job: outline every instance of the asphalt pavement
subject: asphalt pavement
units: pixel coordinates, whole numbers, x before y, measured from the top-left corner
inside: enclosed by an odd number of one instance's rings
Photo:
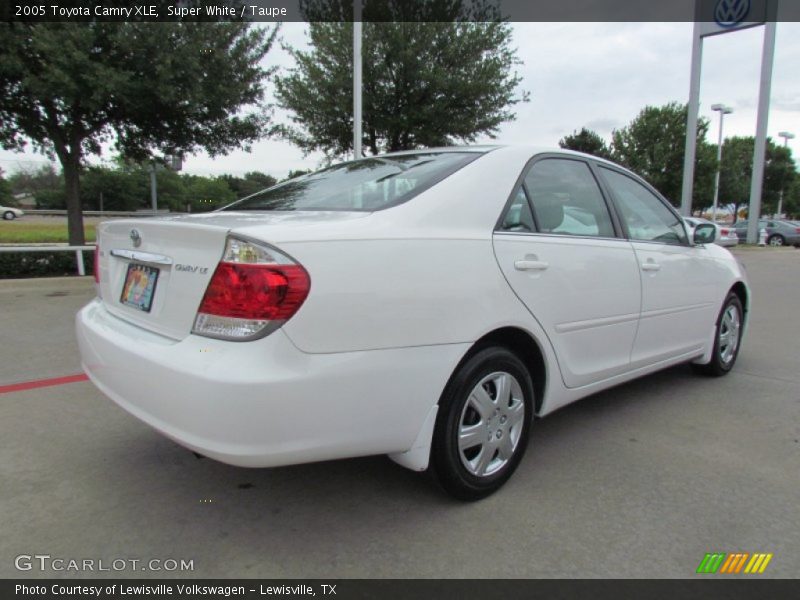
[[[405,470],[381,456],[273,469],[239,469],[195,456],[124,412],[86,381],[0,394],[0,577],[341,577],[486,578],[568,577],[692,578],[706,552],[763,552],[775,555],[762,577],[796,577],[800,571],[800,367],[796,351],[800,333],[800,250],[746,249],[737,252],[746,266],[755,294],[749,332],[734,373],[718,380],[696,376],[683,365],[585,399],[535,423],[526,459],[504,489],[484,501],[466,504],[450,500],[424,476]],[[94,295],[91,278],[0,281],[0,385],[71,375],[81,372],[72,323],[75,312]],[[15,557],[36,554],[77,561],[94,560],[95,571],[17,570]],[[138,562],[154,560],[192,561],[192,571],[145,571]],[[123,571],[97,572],[99,562],[127,561]]]

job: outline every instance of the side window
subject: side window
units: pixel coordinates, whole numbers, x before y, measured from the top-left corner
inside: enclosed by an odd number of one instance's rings
[[[640,183],[629,177],[612,170],[602,168],[603,173],[616,199],[622,218],[626,223],[630,237],[634,240],[680,245],[688,244],[684,227],[679,218],[663,204],[661,200]]]
[[[565,159],[544,159],[534,164],[525,179],[540,232],[577,236],[614,237],[615,233],[609,212],[598,185],[587,164],[580,161]]]
[[[516,232],[531,232],[535,230],[535,226],[529,204],[524,190],[521,186],[517,192],[513,201],[507,212],[500,229],[503,231]]]

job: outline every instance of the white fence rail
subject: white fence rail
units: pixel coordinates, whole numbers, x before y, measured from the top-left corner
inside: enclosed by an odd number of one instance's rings
[[[28,253],[43,252],[47,253],[58,252],[75,252],[76,259],[77,263],[78,273],[81,277],[85,275],[85,265],[83,255],[83,251],[96,251],[96,245],[71,246],[65,245],[41,245],[19,246],[9,245],[7,246],[0,246],[0,253]]]

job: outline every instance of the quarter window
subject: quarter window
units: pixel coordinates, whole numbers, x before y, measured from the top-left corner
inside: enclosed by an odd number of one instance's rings
[[[580,161],[564,159],[545,159],[535,163],[526,176],[525,183],[529,193],[540,232],[575,236],[614,237],[614,229],[609,212],[599,187],[587,164]]]
[[[684,227],[679,218],[654,194],[644,186],[630,177],[609,169],[601,168],[614,196],[623,220],[626,224],[630,238],[634,240],[680,245],[687,245],[688,241]]]
[[[533,219],[529,204],[524,190],[521,186],[517,192],[513,202],[508,210],[501,226],[501,230],[512,232],[531,232],[535,230]]]

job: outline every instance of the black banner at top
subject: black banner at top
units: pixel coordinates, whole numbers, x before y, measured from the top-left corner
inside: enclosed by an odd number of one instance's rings
[[[800,21],[800,3],[796,0],[361,0],[361,20],[367,22],[412,22],[491,21],[501,19],[514,22],[680,22],[703,21],[725,24],[761,20],[758,16],[767,14],[770,21]],[[278,22],[309,21],[349,22],[353,20],[355,0],[3,0],[1,9],[3,21],[20,22],[88,22],[226,21]]]

